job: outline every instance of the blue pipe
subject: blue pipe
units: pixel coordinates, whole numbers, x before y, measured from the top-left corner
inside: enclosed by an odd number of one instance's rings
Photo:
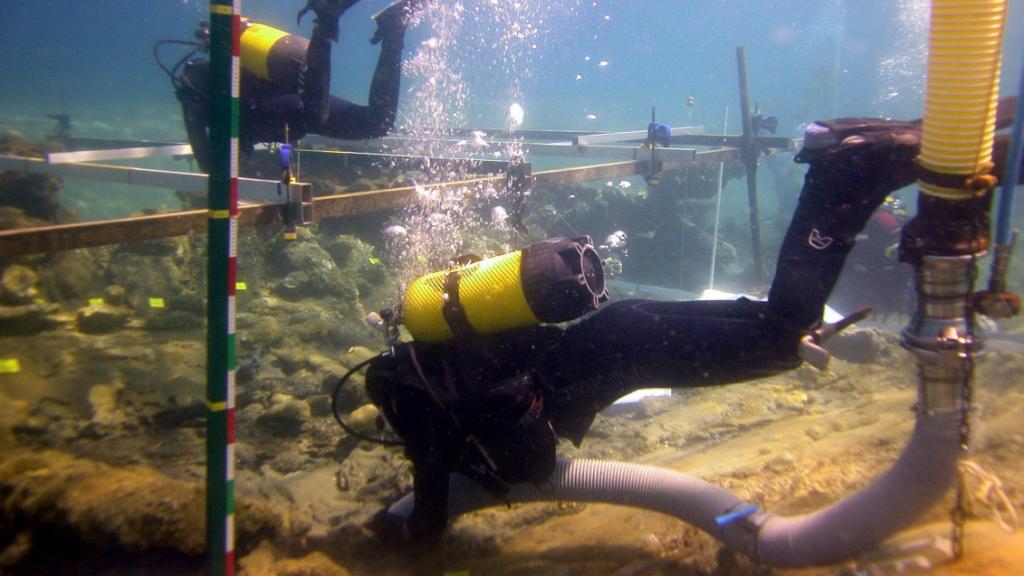
[[[1010,224],[1012,215],[1015,187],[1019,181],[1022,156],[1024,149],[1024,100],[1020,97],[1024,96],[1024,71],[1022,71],[1020,83],[1017,94],[1018,98],[1011,138],[1011,145],[1007,160],[1006,171],[999,200],[995,234],[996,245],[1009,245],[1011,232]]]

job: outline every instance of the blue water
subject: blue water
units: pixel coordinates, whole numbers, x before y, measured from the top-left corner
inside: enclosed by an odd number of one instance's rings
[[[895,49],[925,45],[925,28],[901,31],[900,11],[919,12],[925,21],[928,2],[879,0],[780,0],[756,3],[723,0],[694,2],[667,0],[585,2],[570,15],[567,1],[550,10],[542,10],[540,0],[522,0],[528,11],[550,20],[529,61],[532,77],[524,82],[528,127],[617,129],[644,125],[653,104],[664,122],[720,124],[724,106],[738,107],[735,47],[746,46],[752,96],[786,128],[823,116],[858,114],[908,116],[921,114],[924,62],[920,56],[901,64],[898,81],[890,86],[881,71],[887,60],[902,56]],[[176,105],[166,79],[153,63],[149,49],[157,38],[189,38],[198,20],[205,18],[207,4],[197,0],[154,2],[102,0],[80,3],[43,0],[29,3],[9,3],[0,22],[0,76],[0,127],[27,129],[34,116],[60,110],[62,95],[72,115],[142,137],[181,135]],[[388,2],[365,0],[350,11],[343,19],[343,37],[335,56],[334,92],[344,97],[363,102],[377,49],[366,42],[373,30],[368,16]],[[495,51],[477,49],[469,40],[500,34],[489,22],[475,27],[466,25],[466,46],[452,49],[473,55],[478,62],[464,82],[485,101],[514,80]],[[312,17],[297,27],[293,16],[302,3],[276,0],[248,0],[242,4],[245,14],[293,32],[309,34]],[[1004,76],[1016,77],[1020,70],[1022,3],[1013,1]],[[471,120],[501,122],[505,108],[491,110],[469,103]],[[410,34],[408,45],[412,49],[433,31],[419,28]],[[587,124],[585,109],[595,112],[600,120]],[[686,96],[695,96],[698,105],[686,108]],[[599,60],[609,61],[605,69],[596,68]]]
[[[494,19],[492,2],[463,0],[467,16],[448,52],[467,94],[458,122],[481,127],[502,126],[510,102],[519,100],[526,110],[525,129],[642,130],[655,106],[660,122],[702,125],[709,131],[720,131],[727,107],[731,133],[740,129],[736,47],[746,47],[751,103],[779,117],[779,135],[798,136],[802,123],[846,114],[913,118],[922,114],[928,3],[923,0],[779,0],[758,3],[735,0],[611,0],[576,2],[519,1],[498,3],[506,17]],[[152,61],[151,46],[159,38],[190,39],[198,21],[206,17],[208,4],[200,0],[142,2],[131,0],[94,0],[87,2],[42,1],[6,4],[0,30],[0,130],[16,129],[32,139],[46,134],[54,124],[44,115],[65,110],[73,116],[75,135],[86,136],[185,140],[180,111],[168,80]],[[369,16],[387,4],[386,0],[365,0],[345,14],[333,66],[333,93],[363,103],[378,50],[367,42],[374,29]],[[298,27],[294,16],[302,1],[248,0],[242,3],[244,14],[295,33],[310,34],[312,14]],[[1013,1],[1003,71],[1003,92],[1015,90],[1024,50],[1024,2]],[[525,40],[499,43],[509,21],[535,23],[539,32]],[[419,103],[412,97],[423,77],[406,76],[399,117],[409,117]],[[408,32],[406,60],[436,31],[426,24]],[[438,0],[450,8],[454,0]]]

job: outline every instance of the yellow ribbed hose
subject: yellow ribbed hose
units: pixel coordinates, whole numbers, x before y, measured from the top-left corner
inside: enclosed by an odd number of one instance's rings
[[[458,268],[458,297],[474,333],[489,334],[540,323],[528,304],[522,285],[521,269],[522,251],[515,251]],[[425,342],[440,342],[452,339],[453,333],[443,316],[445,286],[448,270],[424,276],[413,282],[406,291],[403,306],[404,323],[415,339]]]
[[[933,0],[927,76],[928,80],[919,163],[923,168],[939,173],[969,177],[985,170],[991,159],[994,136],[1000,66],[999,60],[1006,12],[1006,0]],[[974,197],[975,191],[969,188],[948,188],[918,180],[922,192],[934,196],[954,200]]]

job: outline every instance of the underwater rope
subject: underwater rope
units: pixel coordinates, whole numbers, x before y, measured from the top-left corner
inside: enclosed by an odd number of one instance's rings
[[[210,0],[210,72],[209,133],[210,149],[208,249],[207,407],[206,537],[209,575],[233,575],[235,571],[234,542],[234,391],[236,362],[235,345],[235,298],[238,200],[238,125],[240,69],[239,47],[241,0]]]

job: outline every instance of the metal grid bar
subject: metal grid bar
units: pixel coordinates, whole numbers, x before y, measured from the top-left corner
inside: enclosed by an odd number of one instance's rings
[[[187,144],[173,144],[169,145],[146,146],[97,150],[86,150],[67,152],[48,153],[45,160],[50,164],[61,164],[122,159],[135,159],[159,156],[169,156],[192,155],[192,147]]]
[[[77,178],[140,186],[153,187],[200,193],[205,193],[207,188],[208,175],[196,173],[88,163],[50,164],[39,158],[30,158],[6,155],[0,155],[0,170],[12,170],[61,177]],[[249,201],[282,201],[277,189],[278,181],[247,178],[239,178],[239,197]]]
[[[636,131],[630,131],[584,135],[573,138],[573,144],[577,146],[587,146],[617,142],[640,141],[646,140],[648,136],[648,130],[640,130]],[[699,134],[703,132],[703,126],[687,126],[683,127],[671,127],[671,135],[675,137],[687,135]]]
[[[208,210],[192,210],[187,211],[103,221],[57,225],[41,227],[0,230],[0,256],[11,256],[134,242],[146,240],[203,233],[206,229]],[[416,201],[418,194],[414,185],[396,188],[318,197],[313,199],[314,213],[317,219],[354,215],[402,208]],[[551,186],[615,178],[646,173],[646,162],[638,161],[614,163],[535,172],[535,186]],[[277,204],[239,206],[238,227],[246,227],[283,224],[282,207]],[[454,188],[489,184],[503,185],[506,178],[502,175],[425,185],[429,188]]]

